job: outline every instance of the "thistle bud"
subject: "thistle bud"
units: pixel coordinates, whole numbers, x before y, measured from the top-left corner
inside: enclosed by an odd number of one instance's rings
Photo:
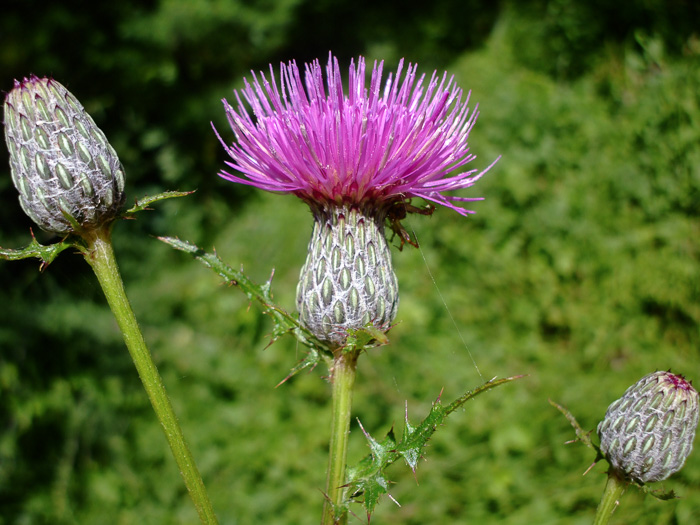
[[[124,171],[116,153],[104,135],[74,96],[56,80],[32,76],[28,79],[17,81],[5,99],[4,110],[5,137],[10,156],[10,164],[13,182],[19,193],[20,204],[25,213],[44,230],[61,234],[97,228],[115,219],[124,203]]]
[[[392,267],[391,254],[384,233],[384,215],[379,208],[363,210],[358,206],[330,206],[312,208],[315,221],[307,259],[302,269],[297,290],[297,305],[302,323],[317,337],[340,347],[346,342],[348,330],[359,329],[371,325],[386,331],[396,315],[399,301],[397,279]]]
[[[598,432],[601,442],[601,449],[613,468],[625,479],[643,483],[663,480],[680,470],[691,451],[698,422],[698,393],[684,377],[667,372],[655,372],[644,377],[626,391],[622,398],[614,402],[609,406],[604,419],[598,426]]]

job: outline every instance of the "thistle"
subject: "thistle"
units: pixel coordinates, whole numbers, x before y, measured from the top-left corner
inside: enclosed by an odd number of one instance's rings
[[[46,266],[63,250],[71,246],[81,252],[95,273],[119,327],[194,504],[203,524],[215,525],[217,520],[195,462],[187,445],[162,381],[148,349],[126,295],[111,241],[112,224],[118,218],[125,199],[123,166],[105,136],[75,97],[56,80],[32,76],[16,83],[6,98],[4,126],[13,182],[19,193],[20,204],[29,217],[43,229],[66,236],[63,240],[51,246],[42,246],[35,240],[23,250],[0,250],[0,258],[17,259],[40,257]],[[157,197],[143,199],[148,203],[168,197],[167,193]],[[127,215],[144,208],[137,204]]]
[[[60,234],[93,230],[114,220],[124,203],[124,171],[115,151],[80,103],[65,87],[55,80],[32,75],[21,82],[17,81],[5,99],[4,110],[5,139],[10,155],[10,163],[13,183],[19,192],[19,201],[26,214],[44,230]]]
[[[279,85],[271,65],[269,79],[261,73],[236,94],[237,109],[224,100],[224,105],[237,142],[224,146],[233,160],[226,164],[240,173],[221,172],[222,178],[274,192],[293,193],[309,204],[314,218],[313,233],[297,289],[297,305],[302,323],[318,338],[342,348],[349,332],[370,325],[386,332],[396,315],[399,301],[398,287],[384,230],[386,220],[414,210],[406,201],[416,196],[466,215],[472,212],[455,203],[481,199],[450,196],[444,192],[471,187],[488,169],[450,175],[473,159],[466,141],[479,113],[468,108],[468,98],[447,74],[417,77],[417,66],[400,62],[397,71],[382,83],[383,62],[375,62],[368,87],[365,83],[365,62],[362,57],[350,63],[348,89],[344,92],[338,60],[330,55],[324,76],[319,60],[305,66],[304,81],[295,62],[281,65]],[[254,117],[249,116],[244,101],[252,108]]]
[[[601,440],[601,450],[617,474],[624,479],[640,483],[645,483],[663,480],[680,470],[691,452],[699,417],[698,404],[698,393],[684,377],[667,372],[655,372],[644,377],[628,389],[622,397],[610,405],[603,420],[598,427],[598,433]]]

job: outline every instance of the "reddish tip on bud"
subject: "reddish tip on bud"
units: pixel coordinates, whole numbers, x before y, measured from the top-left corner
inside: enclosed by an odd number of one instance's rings
[[[4,103],[4,125],[6,142],[10,155],[10,164],[13,182],[20,194],[20,204],[27,215],[43,229],[60,234],[95,229],[115,219],[124,203],[124,171],[115,151],[108,142],[105,136],[75,97],[61,83],[49,78],[39,78],[33,75],[20,82],[16,80]]]
[[[684,377],[667,372],[655,372],[644,377],[628,389],[622,397],[610,405],[603,420],[598,427],[602,450],[612,467],[625,479],[643,483],[663,480],[680,470],[691,451],[699,418],[698,393]]]

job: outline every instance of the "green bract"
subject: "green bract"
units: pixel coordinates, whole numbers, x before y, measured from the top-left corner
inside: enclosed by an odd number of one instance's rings
[[[43,229],[60,234],[97,228],[115,219],[124,203],[124,171],[116,153],[104,135],[78,101],[64,86],[52,79],[31,76],[21,82],[15,81],[15,86],[6,97],[4,107],[5,117],[4,124],[13,182],[20,194],[20,204],[29,217]]]
[[[597,428],[601,441],[601,450],[612,466],[623,478],[640,483],[664,480],[681,469],[691,450],[698,422],[698,394],[691,384],[682,377],[668,372],[655,372],[644,377],[626,391],[622,398],[614,402],[609,406],[604,419]]]

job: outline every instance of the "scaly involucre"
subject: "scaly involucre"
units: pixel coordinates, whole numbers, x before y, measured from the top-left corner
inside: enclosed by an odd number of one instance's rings
[[[52,78],[40,78],[33,75],[17,82],[6,97],[4,105],[4,121],[5,137],[10,156],[10,165],[13,182],[20,194],[20,203],[23,209],[42,229],[61,234],[95,229],[112,222],[117,218],[125,200],[124,187],[124,171],[116,153],[104,135],[77,99],[62,85]]]
[[[698,393],[684,377],[667,372],[660,371],[645,376],[627,390],[623,396],[609,406],[604,419],[597,428],[601,441],[601,449],[615,471],[624,478],[643,483],[663,480],[680,470],[691,451],[700,414]]]
[[[454,78],[434,73],[426,85],[424,74],[417,78],[416,65],[399,63],[397,71],[382,84],[383,62],[374,63],[368,90],[365,83],[365,62],[362,57],[350,63],[348,91],[344,92],[338,60],[330,54],[325,79],[319,60],[306,65],[303,82],[295,61],[281,65],[279,85],[271,65],[269,79],[261,73],[236,94],[237,109],[224,100],[228,118],[237,140],[229,146],[219,137],[232,159],[227,165],[241,173],[222,172],[221,176],[229,180],[270,191],[293,193],[313,205],[375,203],[379,208],[410,197],[419,197],[450,208],[464,215],[472,212],[456,205],[455,201],[482,200],[448,195],[443,192],[471,187],[491,166],[479,173],[475,170],[449,175],[474,159],[466,141],[479,113],[469,109],[467,96],[455,85]],[[252,109],[254,116],[248,114],[244,100]]]

